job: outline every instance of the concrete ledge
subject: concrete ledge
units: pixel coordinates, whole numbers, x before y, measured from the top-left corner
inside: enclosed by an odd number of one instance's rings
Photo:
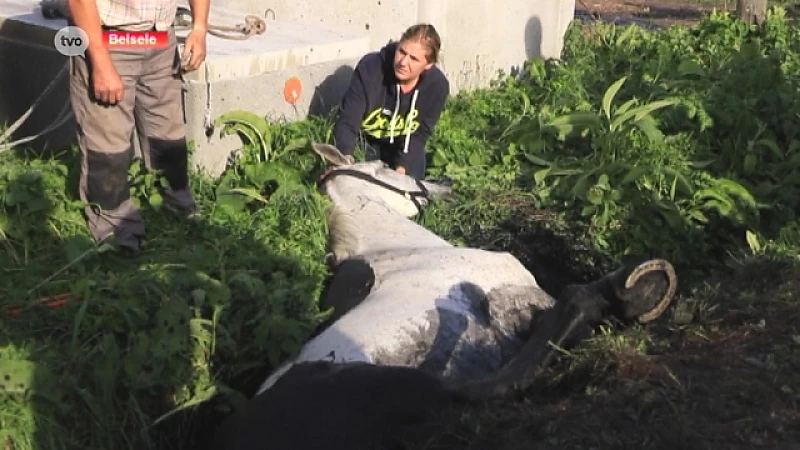
[[[250,111],[275,121],[282,120],[292,121],[304,119],[309,114],[325,114],[338,104],[349,83],[355,63],[368,51],[369,40],[366,34],[330,30],[319,26],[267,19],[266,33],[242,41],[226,40],[208,35],[206,63],[199,69],[184,76],[186,84],[185,96],[187,133],[195,145],[194,165],[213,176],[219,175],[225,167],[229,157],[242,144],[237,137],[222,137],[212,126],[213,120],[225,113],[236,110]],[[212,6],[211,22],[217,25],[236,25],[244,22],[245,12]],[[288,80],[299,83],[301,89],[292,103],[286,100],[284,92]],[[181,29],[178,36],[184,36],[188,33]]]
[[[58,28],[42,17],[37,8],[38,2],[13,0],[0,3],[0,123],[7,126],[14,122],[25,113],[68,62],[67,58],[56,51],[54,45],[54,35]],[[57,83],[49,94],[11,138],[13,140],[38,134],[55,121],[63,106],[69,104],[67,77],[63,76]],[[74,142],[74,121],[70,120],[56,130],[26,145],[39,151],[50,150],[59,150]]]
[[[195,81],[216,81],[258,75],[288,68],[324,63],[334,60],[360,57],[368,50],[368,36],[363,34],[334,31],[315,26],[265,18],[267,29],[263,35],[253,36],[246,40],[226,40],[209,34],[207,41],[207,56],[205,67],[200,70],[185,75],[185,79]],[[213,7],[212,21],[215,25],[234,26],[244,22],[245,13]],[[177,34],[182,38],[188,34],[187,30],[178,30]]]
[[[30,0],[4,0],[0,6],[0,36],[8,38],[19,38],[29,43],[38,43],[53,48],[54,43],[53,38],[54,32],[66,25],[64,20],[49,20],[42,16],[38,1]]]

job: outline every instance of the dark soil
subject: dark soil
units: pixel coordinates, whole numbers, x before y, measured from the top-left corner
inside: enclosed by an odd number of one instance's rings
[[[556,363],[538,385],[513,402],[499,402],[456,412],[440,435],[414,449],[516,450],[529,449],[766,449],[800,450],[800,263],[754,258],[746,263],[731,263],[729,272],[717,274],[695,288],[684,286],[669,310],[652,325],[618,328],[607,336],[601,336]],[[544,235],[528,230],[499,245],[526,262],[546,257],[552,262],[576,257],[576,248],[540,239]],[[572,269],[563,276],[578,279],[588,270]],[[591,260],[590,252],[583,252],[584,260]],[[556,285],[564,280],[548,280]],[[542,248],[542,242],[554,243]]]
[[[701,0],[576,0],[576,17],[585,20],[599,20],[621,24],[627,24],[634,23],[649,28],[661,28],[676,25],[690,26],[700,20],[704,14],[707,14],[714,10],[721,11],[736,11],[736,1]]]
[[[641,329],[622,331],[622,340],[599,339],[596,345],[567,357],[551,369],[551,378],[513,404],[494,404],[468,411],[437,440],[445,448],[518,450],[525,449],[758,449],[800,450],[800,263],[754,258],[725,273],[719,273],[695,289],[682,289],[673,306],[659,321]],[[736,3],[686,0],[576,0],[576,17],[587,21],[598,20],[656,28],[693,25],[713,9],[735,11]],[[526,240],[521,237],[510,242],[508,249],[525,261],[540,257],[524,251]],[[791,14],[798,13],[796,4],[785,4]],[[645,350],[630,348],[643,342]],[[527,247],[532,249],[537,243],[528,240]]]
[[[498,449],[762,449],[800,450],[800,263],[752,257],[746,262],[732,262],[730,271],[718,274],[693,288],[684,285],[671,308],[655,324],[617,332],[618,338],[605,336],[570,355],[551,368],[549,378],[515,402],[492,404],[462,412],[439,437],[419,448]],[[580,20],[635,24],[650,28],[693,25],[713,9],[735,11],[736,3],[683,0],[576,0],[576,15]],[[529,265],[547,254],[537,250],[542,242],[529,232],[518,234],[503,246]],[[576,261],[573,247],[565,254],[549,253],[549,265],[564,259]],[[579,269],[565,272],[573,277],[598,275]],[[797,5],[785,4],[790,13],[796,13]]]

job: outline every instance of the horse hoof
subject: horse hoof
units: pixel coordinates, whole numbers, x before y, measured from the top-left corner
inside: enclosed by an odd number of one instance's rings
[[[676,291],[677,285],[677,278],[674,268],[668,261],[660,259],[646,261],[635,266],[625,279],[623,285],[616,288],[617,295],[622,302],[623,315],[628,318],[634,318],[640,323],[648,323],[661,316],[669,305]]]

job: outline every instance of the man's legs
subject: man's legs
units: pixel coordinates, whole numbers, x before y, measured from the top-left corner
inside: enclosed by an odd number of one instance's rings
[[[182,98],[182,83],[180,77],[180,64],[174,30],[170,30],[169,47],[153,50],[136,87],[136,100],[135,114],[140,145],[145,166],[161,172],[169,184],[162,189],[166,206],[183,214],[192,215],[196,213],[197,205],[189,189],[188,172],[188,154]]]
[[[139,239],[145,232],[143,219],[129,196],[128,172],[133,152],[131,139],[134,127],[135,82],[141,66],[141,54],[134,51],[112,51],[111,56],[117,70],[125,85],[124,97],[121,103],[113,106],[103,106],[95,100],[91,83],[91,67],[84,57],[71,57],[70,84],[70,97],[77,125],[77,137],[81,155],[79,193],[81,200],[87,203],[85,210],[89,230],[96,241],[102,241],[114,234],[118,245],[137,251],[139,247]]]

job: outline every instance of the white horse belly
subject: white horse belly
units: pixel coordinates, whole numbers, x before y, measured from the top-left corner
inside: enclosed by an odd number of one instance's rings
[[[363,258],[372,268],[375,274],[376,283],[397,285],[401,293],[403,284],[430,286],[433,291],[459,283],[471,283],[487,292],[502,285],[526,285],[537,286],[536,279],[518,260],[508,253],[458,247],[423,248],[394,249],[383,252],[367,253]]]
[[[294,362],[325,360],[335,362],[363,362],[375,364],[423,366],[440,375],[467,376],[470,371],[488,372],[500,365],[503,351],[497,340],[512,339],[514,330],[492,322],[485,296],[493,290],[509,286],[538,289],[535,278],[511,254],[456,247],[442,247],[425,249],[401,249],[368,254],[363,256],[375,272],[375,287],[364,301],[306,344]],[[279,370],[264,385],[270,385],[284,370]]]

